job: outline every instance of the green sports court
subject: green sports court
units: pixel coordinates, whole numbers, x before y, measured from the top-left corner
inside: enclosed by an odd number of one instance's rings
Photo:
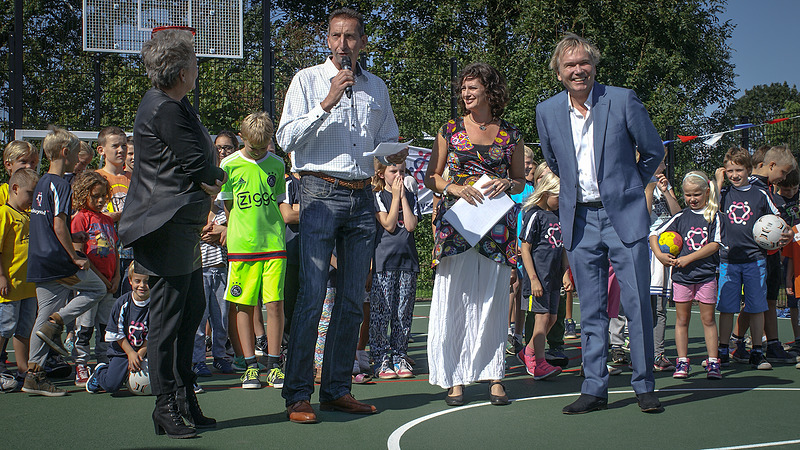
[[[380,381],[352,387],[356,398],[376,405],[380,413],[366,417],[334,412],[319,412],[317,397],[311,399],[321,423],[308,425],[293,424],[286,419],[283,400],[277,389],[241,390],[238,375],[221,375],[198,379],[207,392],[197,396],[205,413],[218,421],[217,429],[201,430],[197,439],[177,440],[155,435],[150,417],[155,397],[136,397],[124,390],[115,395],[91,394],[73,386],[71,379],[57,380],[57,385],[71,390],[67,397],[48,398],[17,392],[0,396],[3,414],[2,427],[6,448],[245,448],[452,449],[537,448],[748,448],[800,446],[800,429],[795,422],[800,395],[800,371],[792,365],[775,365],[774,370],[760,371],[735,363],[723,370],[723,380],[708,381],[699,363],[706,357],[699,314],[692,315],[689,352],[693,371],[687,380],[674,380],[670,372],[656,372],[656,387],[666,412],[646,415],[639,410],[629,384],[630,370],[610,378],[609,409],[580,416],[564,416],[560,410],[578,395],[582,379],[579,374],[580,339],[567,339],[565,349],[571,361],[565,372],[552,380],[535,382],[513,356],[507,356],[506,388],[512,404],[501,407],[488,404],[488,384],[480,383],[465,388],[465,406],[454,408],[444,405],[445,391],[427,382],[426,337],[429,302],[417,301],[409,355],[416,360],[414,379]],[[675,358],[673,335],[674,311],[668,311],[667,356]],[[779,319],[780,335],[785,338],[791,334],[789,319]]]

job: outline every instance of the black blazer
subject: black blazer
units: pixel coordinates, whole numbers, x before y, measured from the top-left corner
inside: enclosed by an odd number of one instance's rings
[[[119,226],[119,236],[123,243],[134,248],[135,257],[139,263],[156,262],[144,266],[160,275],[171,275],[172,270],[157,270],[159,258],[180,272],[185,273],[179,266],[184,266],[199,245],[199,230],[206,222],[211,199],[200,187],[201,182],[211,185],[224,178],[224,173],[217,165],[213,142],[186,97],[177,102],[160,89],[152,88],[144,96],[138,109],[134,126],[135,163],[130,185]],[[175,236],[176,231],[183,236]]]

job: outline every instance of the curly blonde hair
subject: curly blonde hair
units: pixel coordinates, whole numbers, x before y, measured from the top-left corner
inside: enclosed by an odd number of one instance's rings
[[[90,170],[86,170],[75,177],[72,182],[73,195],[72,198],[72,205],[74,210],[78,211],[86,208],[89,200],[90,195],[95,186],[100,185],[105,189],[107,199],[111,195],[111,186],[107,179],[95,171]]]

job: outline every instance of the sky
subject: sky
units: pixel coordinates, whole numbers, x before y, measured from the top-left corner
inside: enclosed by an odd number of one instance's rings
[[[737,98],[743,95],[745,90],[757,85],[786,81],[790,86],[795,85],[800,86],[800,58],[797,53],[798,46],[797,20],[800,15],[800,0],[729,0],[726,11],[718,16],[723,21],[729,19],[736,25],[729,43],[732,50],[731,61],[735,65]]]

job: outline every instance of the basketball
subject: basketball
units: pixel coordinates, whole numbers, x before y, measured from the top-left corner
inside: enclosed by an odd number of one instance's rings
[[[782,233],[786,232],[789,228],[785,221],[776,215],[768,214],[759,218],[754,225],[753,230],[753,236],[757,244],[762,248],[768,250],[774,250],[779,247],[778,243]]]
[[[676,257],[677,257],[680,252],[682,248],[683,241],[681,235],[675,232],[671,231],[666,231],[661,234],[658,239],[659,249],[664,253],[669,253]]]
[[[151,395],[151,391],[148,364],[146,359],[140,363],[141,370],[137,372],[130,372],[127,385],[130,392],[135,395],[141,395],[146,396]]]

